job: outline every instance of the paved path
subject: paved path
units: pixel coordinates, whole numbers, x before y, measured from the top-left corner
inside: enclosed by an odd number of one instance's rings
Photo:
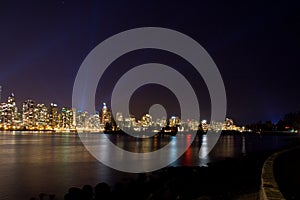
[[[277,183],[281,192],[287,200],[288,199],[300,199],[300,148],[297,148],[297,149],[289,151],[279,156],[275,159],[274,166],[274,172]]]

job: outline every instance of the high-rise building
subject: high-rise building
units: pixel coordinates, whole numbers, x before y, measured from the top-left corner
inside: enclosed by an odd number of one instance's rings
[[[77,111],[76,113],[76,108],[72,108],[72,127],[75,128],[76,126],[76,115]]]
[[[202,131],[207,132],[209,128],[209,126],[207,122],[207,120],[202,120],[200,125],[198,126],[200,126],[199,129],[200,127]]]
[[[223,122],[220,122],[212,120],[210,123],[210,129],[213,131],[217,132],[221,131],[223,126]]]
[[[111,112],[109,110],[106,105],[106,103],[103,103],[102,112],[101,112],[102,114],[101,119],[101,123],[105,125],[107,123],[111,124],[112,120]]]
[[[100,118],[99,113],[97,113],[95,114],[91,116],[90,116],[88,125],[90,129],[97,129],[99,130],[101,126],[100,122]]]
[[[124,118],[122,113],[121,112],[117,112],[116,115],[116,124],[118,127],[118,128],[123,130],[124,128],[124,124],[125,126],[124,122]]]
[[[47,107],[43,104],[37,104],[35,110],[35,126],[39,128],[45,128],[48,124],[49,119],[48,116],[48,111]]]
[[[7,104],[7,108],[6,112],[7,122],[9,125],[13,125],[16,120],[18,115],[17,114],[17,108],[13,92],[8,98]]]
[[[58,122],[58,105],[54,103],[51,103],[49,109],[48,114],[49,112],[49,115],[48,120],[49,118],[48,125],[51,126],[53,128],[57,128]]]
[[[60,114],[59,115],[59,127],[65,129],[69,129],[74,128],[73,125],[73,111],[71,109],[63,108],[62,109],[62,110]]]
[[[3,102],[2,104],[1,102],[0,109],[0,120],[1,124],[6,125],[7,123],[7,111],[8,107],[7,103]]]
[[[152,116],[148,114],[144,115],[143,115],[141,120],[141,124],[143,127],[147,127],[152,125]]]
[[[89,121],[88,116],[88,112],[83,112],[79,110],[78,112],[77,110],[76,117],[76,127],[82,129],[84,129],[88,127],[88,121],[89,123],[88,119]],[[100,119],[99,120],[100,122]]]
[[[234,124],[232,119],[226,118],[224,123],[225,129],[231,130],[232,129]]]
[[[35,115],[35,102],[32,100],[26,100],[23,104],[22,110],[22,114],[23,126],[26,128],[34,128],[36,122],[34,121],[36,120]]]
[[[18,112],[18,109],[15,100],[14,94],[12,93],[8,98],[7,102],[4,102],[0,104],[0,122],[8,128],[14,128],[18,125],[20,124],[21,118]]]
[[[124,118],[124,127],[128,129],[131,129],[137,126],[138,125],[136,119],[135,115],[130,114],[129,116]]]
[[[123,122],[124,121],[123,116],[124,115],[120,112],[117,112],[116,115],[116,121],[119,122]]]
[[[180,121],[179,117],[176,116],[172,116],[169,120],[169,126],[172,127],[180,126],[181,124],[181,119]]]

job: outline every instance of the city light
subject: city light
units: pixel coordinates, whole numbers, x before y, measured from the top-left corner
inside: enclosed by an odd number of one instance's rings
[[[42,103],[37,103],[33,100],[29,99],[23,102],[22,109],[19,110],[15,101],[15,96],[13,93],[8,97],[7,101],[0,104],[0,129],[5,130],[18,130],[25,131],[27,130],[59,132],[109,132],[111,133],[123,130],[125,132],[129,130],[137,132],[154,132],[156,133],[161,131],[166,132],[181,132],[198,131],[200,130],[205,132],[210,131],[218,132],[224,130],[245,131],[245,127],[234,126],[233,119],[226,118],[224,122],[218,122],[212,121],[209,125],[206,119],[199,122],[198,120],[192,119],[183,120],[176,116],[172,116],[168,120],[166,116],[153,120],[151,115],[147,113],[140,118],[142,119],[136,119],[135,115],[125,116],[119,112],[116,113],[116,119],[114,119],[111,111],[104,102],[100,111],[95,113],[89,113],[85,111],[81,111],[74,108],[69,108],[63,107],[59,110],[57,103],[52,103],[48,106]]]

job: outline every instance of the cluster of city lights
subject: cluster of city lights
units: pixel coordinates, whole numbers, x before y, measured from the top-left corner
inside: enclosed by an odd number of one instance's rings
[[[216,131],[225,130],[245,131],[245,128],[234,125],[233,120],[226,118],[225,122],[216,122],[212,121],[209,125],[206,120],[199,121],[197,120],[187,120],[183,121],[179,117],[173,116],[169,119],[165,117],[154,119],[148,114],[143,115],[141,119],[137,120],[134,115],[126,116],[119,112],[117,112],[114,119],[110,110],[104,102],[101,111],[91,114],[85,111],[80,111],[75,108],[70,109],[63,107],[60,111],[58,108],[58,104],[52,103],[48,106],[41,103],[37,104],[32,100],[27,100],[23,102],[21,111],[19,110],[16,104],[13,92],[8,98],[7,101],[0,104],[0,130],[27,130],[44,131],[67,132],[101,132],[108,131],[131,130],[139,132],[158,132],[167,127],[175,127],[177,131],[181,132],[188,131],[196,131],[200,129],[204,131],[212,130]]]

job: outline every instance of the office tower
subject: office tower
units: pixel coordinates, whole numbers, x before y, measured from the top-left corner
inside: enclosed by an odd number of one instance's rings
[[[77,111],[76,113],[76,108],[72,108],[72,127],[75,128],[76,126],[76,115]]]
[[[226,118],[224,124],[225,127],[223,128],[227,130],[232,130],[232,129],[234,125],[233,120],[228,118]]]
[[[43,104],[37,104],[35,110],[35,124],[36,122],[35,126],[37,126],[39,128],[46,128],[44,127],[48,125],[49,118],[48,117],[48,111],[47,107]]]
[[[116,123],[118,127],[118,128],[123,129],[124,129],[124,125],[125,126],[123,114],[121,112],[117,112],[116,115]]]
[[[207,132],[209,128],[209,126],[207,122],[207,120],[202,120],[200,126],[199,124],[200,128],[199,126],[200,130],[201,130],[205,132]]]
[[[8,107],[7,103],[3,102],[2,104],[1,102],[0,109],[0,120],[1,124],[6,125],[7,123],[7,107]]]
[[[181,125],[181,121],[180,121],[179,117],[176,116],[172,116],[169,120],[169,126],[172,127],[180,126]]]
[[[83,112],[79,110],[79,112],[78,110],[75,117],[76,119],[76,127],[79,128],[87,128],[88,126],[89,119],[88,118],[88,112]]]
[[[223,126],[223,122],[219,122],[212,120],[210,124],[210,128],[211,130],[216,132],[221,131]]]
[[[35,121],[35,102],[32,100],[26,100],[23,104],[22,108],[22,112],[23,126],[26,128],[34,128],[36,122]]]
[[[49,112],[49,118],[48,116],[49,120],[48,122],[49,126],[51,126],[53,128],[57,128],[58,122],[58,105],[54,103],[51,103],[49,109],[48,114]]]
[[[152,116],[148,114],[144,115],[143,115],[141,119],[141,124],[143,127],[147,127],[152,125]]]
[[[69,129],[74,128],[72,124],[73,122],[73,111],[71,109],[63,108],[62,109],[62,110],[60,114],[59,115],[59,127],[65,129]]]
[[[116,121],[119,122],[123,122],[123,114],[121,112],[117,112],[116,115]]]
[[[6,112],[7,122],[9,125],[13,125],[14,124],[16,120],[18,115],[17,114],[17,108],[13,92],[8,98],[7,104],[7,108]]]
[[[97,113],[95,114],[91,116],[90,116],[88,125],[90,129],[97,129],[99,130],[101,126],[100,122],[100,118],[99,113]]]
[[[104,104],[103,102],[102,112],[101,123],[105,125],[107,123],[111,124],[112,118],[111,113],[107,107],[105,102]]]

